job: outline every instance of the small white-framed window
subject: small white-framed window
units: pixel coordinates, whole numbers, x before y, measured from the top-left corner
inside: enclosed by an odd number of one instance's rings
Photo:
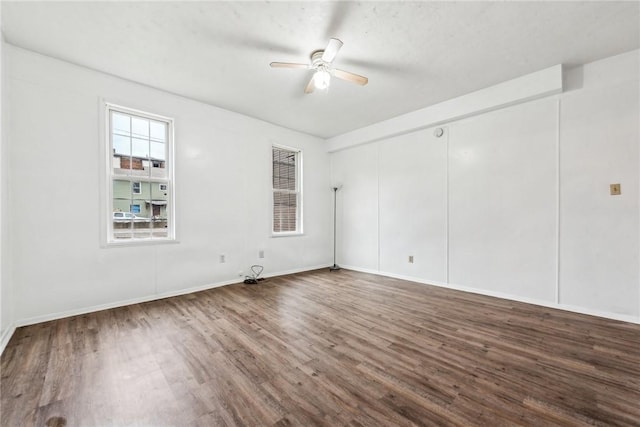
[[[272,186],[273,190],[272,205],[272,232],[274,236],[287,235],[302,234],[302,185],[301,181],[302,173],[302,152],[297,149],[282,146],[272,145]]]
[[[105,103],[106,145],[107,156],[106,167],[108,200],[106,204],[108,211],[106,228],[108,244],[124,244],[135,242],[175,240],[173,150],[173,119],[112,104]]]

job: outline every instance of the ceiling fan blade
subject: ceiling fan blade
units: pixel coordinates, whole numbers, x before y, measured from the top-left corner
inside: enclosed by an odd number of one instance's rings
[[[285,68],[304,69],[308,69],[310,65],[306,64],[294,63],[276,62],[272,62],[271,61],[270,66],[274,68]]]
[[[329,63],[333,62],[338,52],[342,46],[343,42],[335,38],[331,38],[322,56],[322,61]]]
[[[305,88],[304,93],[307,94],[312,93],[314,90],[315,89],[314,76],[312,76],[309,81]]]
[[[368,78],[357,74],[337,69],[334,69],[333,72],[335,77],[361,85],[365,86],[368,82]]]

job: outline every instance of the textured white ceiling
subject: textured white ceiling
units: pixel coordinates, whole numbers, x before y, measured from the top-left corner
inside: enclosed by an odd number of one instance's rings
[[[199,2],[2,2],[3,32],[8,43],[317,136],[330,137],[560,63],[578,65],[640,47],[640,2]],[[269,68],[270,61],[306,62],[311,52],[325,47],[330,36],[340,38],[344,43],[334,66],[369,77],[369,85],[362,87],[335,79],[327,93],[303,94],[310,71]]]

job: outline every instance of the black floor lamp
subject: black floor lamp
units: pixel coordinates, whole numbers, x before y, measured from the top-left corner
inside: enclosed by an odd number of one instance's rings
[[[333,266],[330,267],[330,271],[335,271],[340,269],[336,262],[336,230],[337,224],[336,220],[337,198],[337,192],[339,188],[339,187],[335,186],[337,187],[333,187],[334,195],[334,220],[333,229],[334,227],[333,234],[333,244],[334,246],[333,251],[333,255],[334,261]]]

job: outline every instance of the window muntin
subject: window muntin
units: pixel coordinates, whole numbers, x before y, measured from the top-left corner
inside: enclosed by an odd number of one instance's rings
[[[285,147],[277,146],[272,146],[272,160],[273,214],[272,229],[273,235],[302,234],[302,214],[301,171],[301,151]]]
[[[123,243],[148,240],[173,240],[175,237],[173,211],[172,148],[173,124],[172,120],[147,113],[107,104],[107,124],[109,160],[108,164],[109,186],[109,213],[107,243]]]

